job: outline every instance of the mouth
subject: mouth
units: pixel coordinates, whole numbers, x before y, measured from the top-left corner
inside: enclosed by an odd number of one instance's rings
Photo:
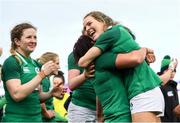
[[[38,43],[29,43],[29,45],[27,45],[31,48],[35,48],[37,44]]]
[[[96,32],[94,28],[89,28],[91,29],[87,30],[87,34],[90,38],[94,39],[95,33]]]

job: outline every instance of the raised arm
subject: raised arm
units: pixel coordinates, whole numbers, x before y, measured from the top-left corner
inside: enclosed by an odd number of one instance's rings
[[[100,48],[96,47],[93,47],[89,49],[83,57],[81,57],[78,63],[78,65],[85,68],[86,67],[94,60],[99,56],[102,54],[100,53],[102,53]]]
[[[6,85],[9,92],[12,98],[17,102],[22,100],[35,90],[35,88],[37,88],[41,82],[43,78],[44,78],[48,75],[55,69],[57,68],[55,67],[54,62],[53,64],[51,60],[50,62],[49,62],[44,65],[44,69],[31,80],[28,82],[24,84],[21,84],[21,80],[17,78],[13,78],[6,81]],[[12,70],[16,73],[19,73],[17,72],[16,71],[16,67],[15,70]],[[11,70],[13,69],[11,68],[10,68]],[[8,70],[9,72],[9,69]]]
[[[161,84],[164,85],[169,81],[171,77],[172,71],[173,70],[169,69],[166,71],[161,75],[159,75],[159,76],[163,83]]]
[[[116,60],[116,68],[120,69],[127,68],[135,67],[137,65],[141,63],[145,60],[147,52],[147,49],[145,48],[140,48],[142,49],[132,51],[132,52],[124,54],[118,54]]]
[[[98,63],[98,68],[101,69],[121,69],[134,67],[139,64],[145,61],[143,60],[146,58],[146,54],[147,52],[146,48],[141,48],[141,49],[133,51],[129,53],[123,54],[115,54],[111,52],[106,52],[102,54],[102,55],[97,58],[96,63],[97,65]],[[103,63],[98,61],[104,61]],[[97,60],[99,59],[104,59],[102,60]]]
[[[163,85],[165,85],[168,81],[173,79],[174,77],[172,79],[172,75],[176,69],[176,68],[178,64],[178,60],[176,59],[175,59],[171,61],[167,69],[163,71],[163,74],[162,72],[160,76],[159,74],[160,79],[163,81]]]

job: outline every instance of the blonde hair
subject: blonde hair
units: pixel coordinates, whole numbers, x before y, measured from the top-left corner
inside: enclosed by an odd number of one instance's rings
[[[93,11],[89,13],[84,17],[84,19],[89,16],[90,16],[97,20],[97,21],[105,23],[105,24],[107,27],[112,26],[117,24],[119,23],[115,21],[111,18],[103,13],[99,11]]]
[[[39,63],[44,64],[49,61],[52,60],[54,63],[57,57],[59,57],[58,54],[51,52],[47,52],[43,54],[42,54],[40,58],[37,59]]]
[[[117,21],[115,21],[110,17],[103,13],[99,11],[93,11],[89,13],[84,17],[84,19],[89,16],[93,17],[94,19],[105,24],[107,28],[111,26],[113,26],[119,24]],[[135,36],[129,28],[121,24],[130,34],[133,38],[135,41],[136,37]],[[82,32],[84,33],[85,32],[84,28]]]

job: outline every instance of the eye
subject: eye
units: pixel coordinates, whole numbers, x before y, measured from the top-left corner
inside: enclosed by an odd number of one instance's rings
[[[27,36],[28,39],[32,37],[31,36]]]
[[[83,29],[83,34],[86,30],[86,26],[84,26]]]
[[[87,24],[87,26],[89,26],[93,23],[89,21]]]

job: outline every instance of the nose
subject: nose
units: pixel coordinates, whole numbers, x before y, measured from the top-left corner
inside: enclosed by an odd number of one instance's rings
[[[60,86],[62,89],[64,87],[62,83]]]
[[[86,30],[87,32],[90,28],[90,26],[86,26]]]
[[[36,43],[37,42],[36,38],[31,38],[31,42]]]

